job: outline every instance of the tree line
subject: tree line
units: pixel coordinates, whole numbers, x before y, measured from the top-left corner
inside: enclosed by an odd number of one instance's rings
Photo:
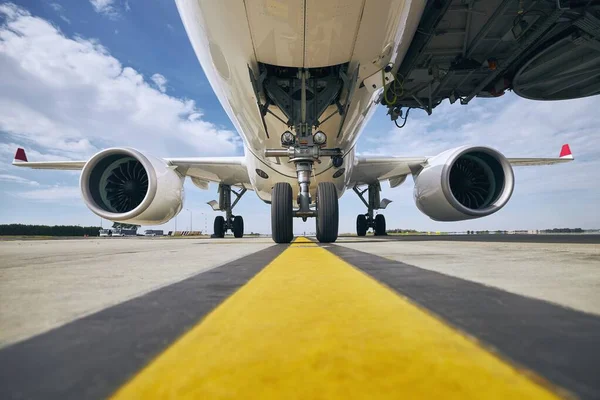
[[[10,235],[23,236],[30,236],[34,235],[38,236],[82,236],[86,235],[91,236],[98,236],[101,227],[87,226],[60,225],[56,226],[38,225],[13,224],[4,224],[0,226],[0,236]]]

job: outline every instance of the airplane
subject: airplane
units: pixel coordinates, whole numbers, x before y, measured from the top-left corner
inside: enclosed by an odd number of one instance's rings
[[[168,221],[181,211],[184,199],[183,183],[186,177],[199,189],[208,189],[210,183],[218,184],[218,199],[209,202],[215,211],[226,212],[214,219],[214,236],[222,238],[229,229],[237,237],[244,236],[243,216],[233,214],[234,207],[249,189],[271,207],[272,239],[279,244],[293,241],[293,218],[316,218],[316,237],[322,244],[337,241],[339,221],[338,199],[351,188],[365,204],[366,213],[356,216],[356,234],[363,237],[371,227],[376,235],[386,235],[385,216],[374,212],[386,208],[390,201],[380,197],[381,182],[388,180],[391,188],[399,187],[411,174],[414,180],[414,199],[419,210],[435,221],[459,221],[487,216],[500,210],[509,201],[515,184],[513,167],[557,164],[574,160],[569,146],[564,144],[558,158],[509,158],[487,146],[465,145],[431,156],[401,157],[357,157],[356,141],[379,104],[388,107],[391,120],[402,128],[412,107],[431,112],[444,98],[466,104],[472,97],[496,97],[511,89],[523,97],[546,100],[583,97],[599,93],[598,84],[586,85],[587,70],[577,69],[593,65],[599,58],[582,59],[577,46],[561,41],[566,31],[593,29],[569,17],[587,18],[589,9],[570,2],[516,2],[495,0],[475,1],[335,0],[176,0],[176,5],[193,48],[214,91],[243,141],[244,157],[159,158],[132,148],[118,147],[102,150],[87,160],[30,162],[22,148],[17,149],[13,166],[43,169],[81,170],[80,186],[84,202],[92,212],[108,220],[141,225],[156,225]],[[558,58],[564,67],[562,76],[550,67]],[[466,26],[462,35],[449,27]],[[548,10],[531,12],[533,4]],[[494,57],[482,55],[494,47]],[[559,56],[553,43],[560,43]],[[432,46],[442,49],[437,56]],[[550,82],[542,81],[550,73]]]

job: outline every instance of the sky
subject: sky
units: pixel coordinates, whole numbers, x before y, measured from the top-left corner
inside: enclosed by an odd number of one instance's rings
[[[77,171],[47,171],[20,169],[10,165],[17,147],[25,147],[30,161],[57,160],[84,160],[103,148],[115,146],[129,146],[160,157],[211,156],[243,155],[242,142],[214,94],[195,56],[172,0],[24,0],[0,3],[0,182],[0,223],[111,225],[88,210],[81,199]],[[442,103],[430,116],[418,110],[412,110],[405,128],[397,129],[387,116],[385,107],[379,108],[359,139],[357,150],[360,155],[427,156],[465,144],[492,146],[508,157],[557,157],[562,143],[570,143],[576,161],[563,165],[515,168],[515,190],[509,203],[495,215],[475,220],[447,223],[434,222],[417,210],[412,197],[413,183],[411,177],[400,187],[392,189],[384,182],[382,196],[394,201],[383,212],[389,228],[441,231],[538,229],[561,227],[600,229],[600,97],[558,102],[535,102],[509,93],[496,99],[475,99],[468,105]],[[215,213],[205,202],[218,198],[216,184],[203,192],[186,179],[184,209],[177,218],[160,227],[166,230],[200,229],[211,231]],[[244,216],[246,232],[270,233],[270,208],[249,191],[234,209],[234,214]],[[354,232],[357,214],[367,212],[358,197],[349,189],[340,201],[340,232]],[[295,233],[314,232],[314,219],[305,223],[295,220]]]

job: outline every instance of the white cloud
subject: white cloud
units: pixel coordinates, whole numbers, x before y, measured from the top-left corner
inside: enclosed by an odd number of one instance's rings
[[[410,154],[414,151],[433,155],[451,147],[470,143],[493,146],[508,156],[557,156],[561,146],[565,141],[570,143],[579,156],[600,152],[600,137],[596,133],[598,118],[595,111],[600,103],[596,97],[556,102],[531,101],[509,94],[499,99],[476,99],[467,106],[444,104],[433,110],[433,115],[427,116],[420,110],[412,110],[407,126],[402,129],[392,128],[381,143],[387,146],[374,146],[375,151],[391,151],[388,147],[390,143],[397,149],[401,148],[404,154]]]
[[[61,202],[75,200],[80,200],[81,196],[79,187],[75,186],[70,187],[66,186],[55,186],[47,188],[39,189],[14,193],[14,195],[23,199],[44,202]]]
[[[33,147],[40,152],[71,159],[84,159],[102,148],[110,146],[132,146],[159,156],[214,155],[232,155],[240,150],[241,142],[236,133],[219,127],[203,119],[203,115],[193,101],[170,96],[151,86],[138,71],[122,65],[98,40],[66,37],[51,24],[12,4],[1,4],[0,11],[7,19],[0,29],[0,129],[5,142],[19,143],[27,148]],[[109,1],[97,5],[111,6]]]
[[[61,4],[55,3],[50,3],[50,7],[57,13],[62,20],[69,24],[71,24],[71,23],[70,19],[65,16],[64,13],[64,9]]]
[[[0,174],[0,182],[12,183],[23,184],[33,186],[39,186],[38,182],[34,181],[14,175],[4,174]]]
[[[152,80],[160,91],[160,92],[164,93],[166,92],[166,88],[167,80],[164,76],[158,73],[154,73],[151,78]]]
[[[114,6],[115,1],[113,0],[90,0],[90,2],[96,12],[111,16],[114,16],[116,13]]]
[[[4,4],[0,4],[0,14],[4,14],[5,15],[7,19],[14,19],[20,16],[26,15],[27,13],[23,10],[15,5],[11,3],[2,3]]]
[[[376,138],[370,137],[365,138],[364,147],[358,147],[364,155],[431,156],[451,148],[467,144],[491,146],[509,157],[557,157],[562,144],[569,143],[577,161],[564,165],[514,168],[517,179],[517,190],[524,193],[547,192],[582,189],[600,190],[600,180],[592,176],[592,171],[600,170],[600,136],[597,131],[598,121],[597,111],[600,104],[598,97],[592,97],[568,101],[552,102],[531,101],[509,94],[500,99],[476,99],[467,106],[444,104],[433,110],[431,117],[419,110],[412,110],[407,125],[402,129],[393,129]]]

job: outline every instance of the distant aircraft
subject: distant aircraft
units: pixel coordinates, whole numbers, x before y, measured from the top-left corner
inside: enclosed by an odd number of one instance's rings
[[[393,189],[413,175],[415,204],[425,214],[436,221],[456,221],[482,217],[499,211],[510,199],[515,184],[512,167],[561,163],[574,160],[568,145],[564,145],[558,158],[508,158],[492,148],[481,146],[461,146],[431,157],[355,157],[355,143],[378,104],[388,107],[392,120],[402,128],[412,107],[430,112],[445,98],[465,104],[475,96],[496,97],[508,89],[531,99],[566,99],[598,94],[600,86],[588,76],[598,70],[597,48],[590,46],[583,55],[579,47],[564,38],[589,29],[583,41],[599,33],[583,22],[593,2],[583,9],[574,2],[491,1],[475,2],[380,0],[333,1],[329,0],[193,0],[175,1],[190,40],[205,73],[221,103],[242,138],[245,156],[241,157],[158,158],[131,148],[108,148],[83,161],[28,162],[23,148],[17,151],[13,165],[33,168],[82,170],[80,184],[85,203],[94,213],[108,220],[141,225],[154,225],[166,222],[181,212],[184,194],[183,183],[186,176],[200,189],[208,189],[210,181],[219,184],[219,200],[208,203],[216,210],[226,212],[214,220],[214,234],[221,238],[230,228],[235,237],[243,237],[244,225],[242,216],[233,216],[233,208],[248,189],[271,206],[272,238],[277,243],[289,243],[293,238],[293,218],[316,218],[316,235],[320,242],[334,242],[338,235],[338,198],[350,188],[362,199],[368,212],[356,216],[356,233],[363,237],[371,227],[377,235],[386,233],[385,216],[373,212],[387,207],[389,200],[380,198],[380,181],[388,180]]]

